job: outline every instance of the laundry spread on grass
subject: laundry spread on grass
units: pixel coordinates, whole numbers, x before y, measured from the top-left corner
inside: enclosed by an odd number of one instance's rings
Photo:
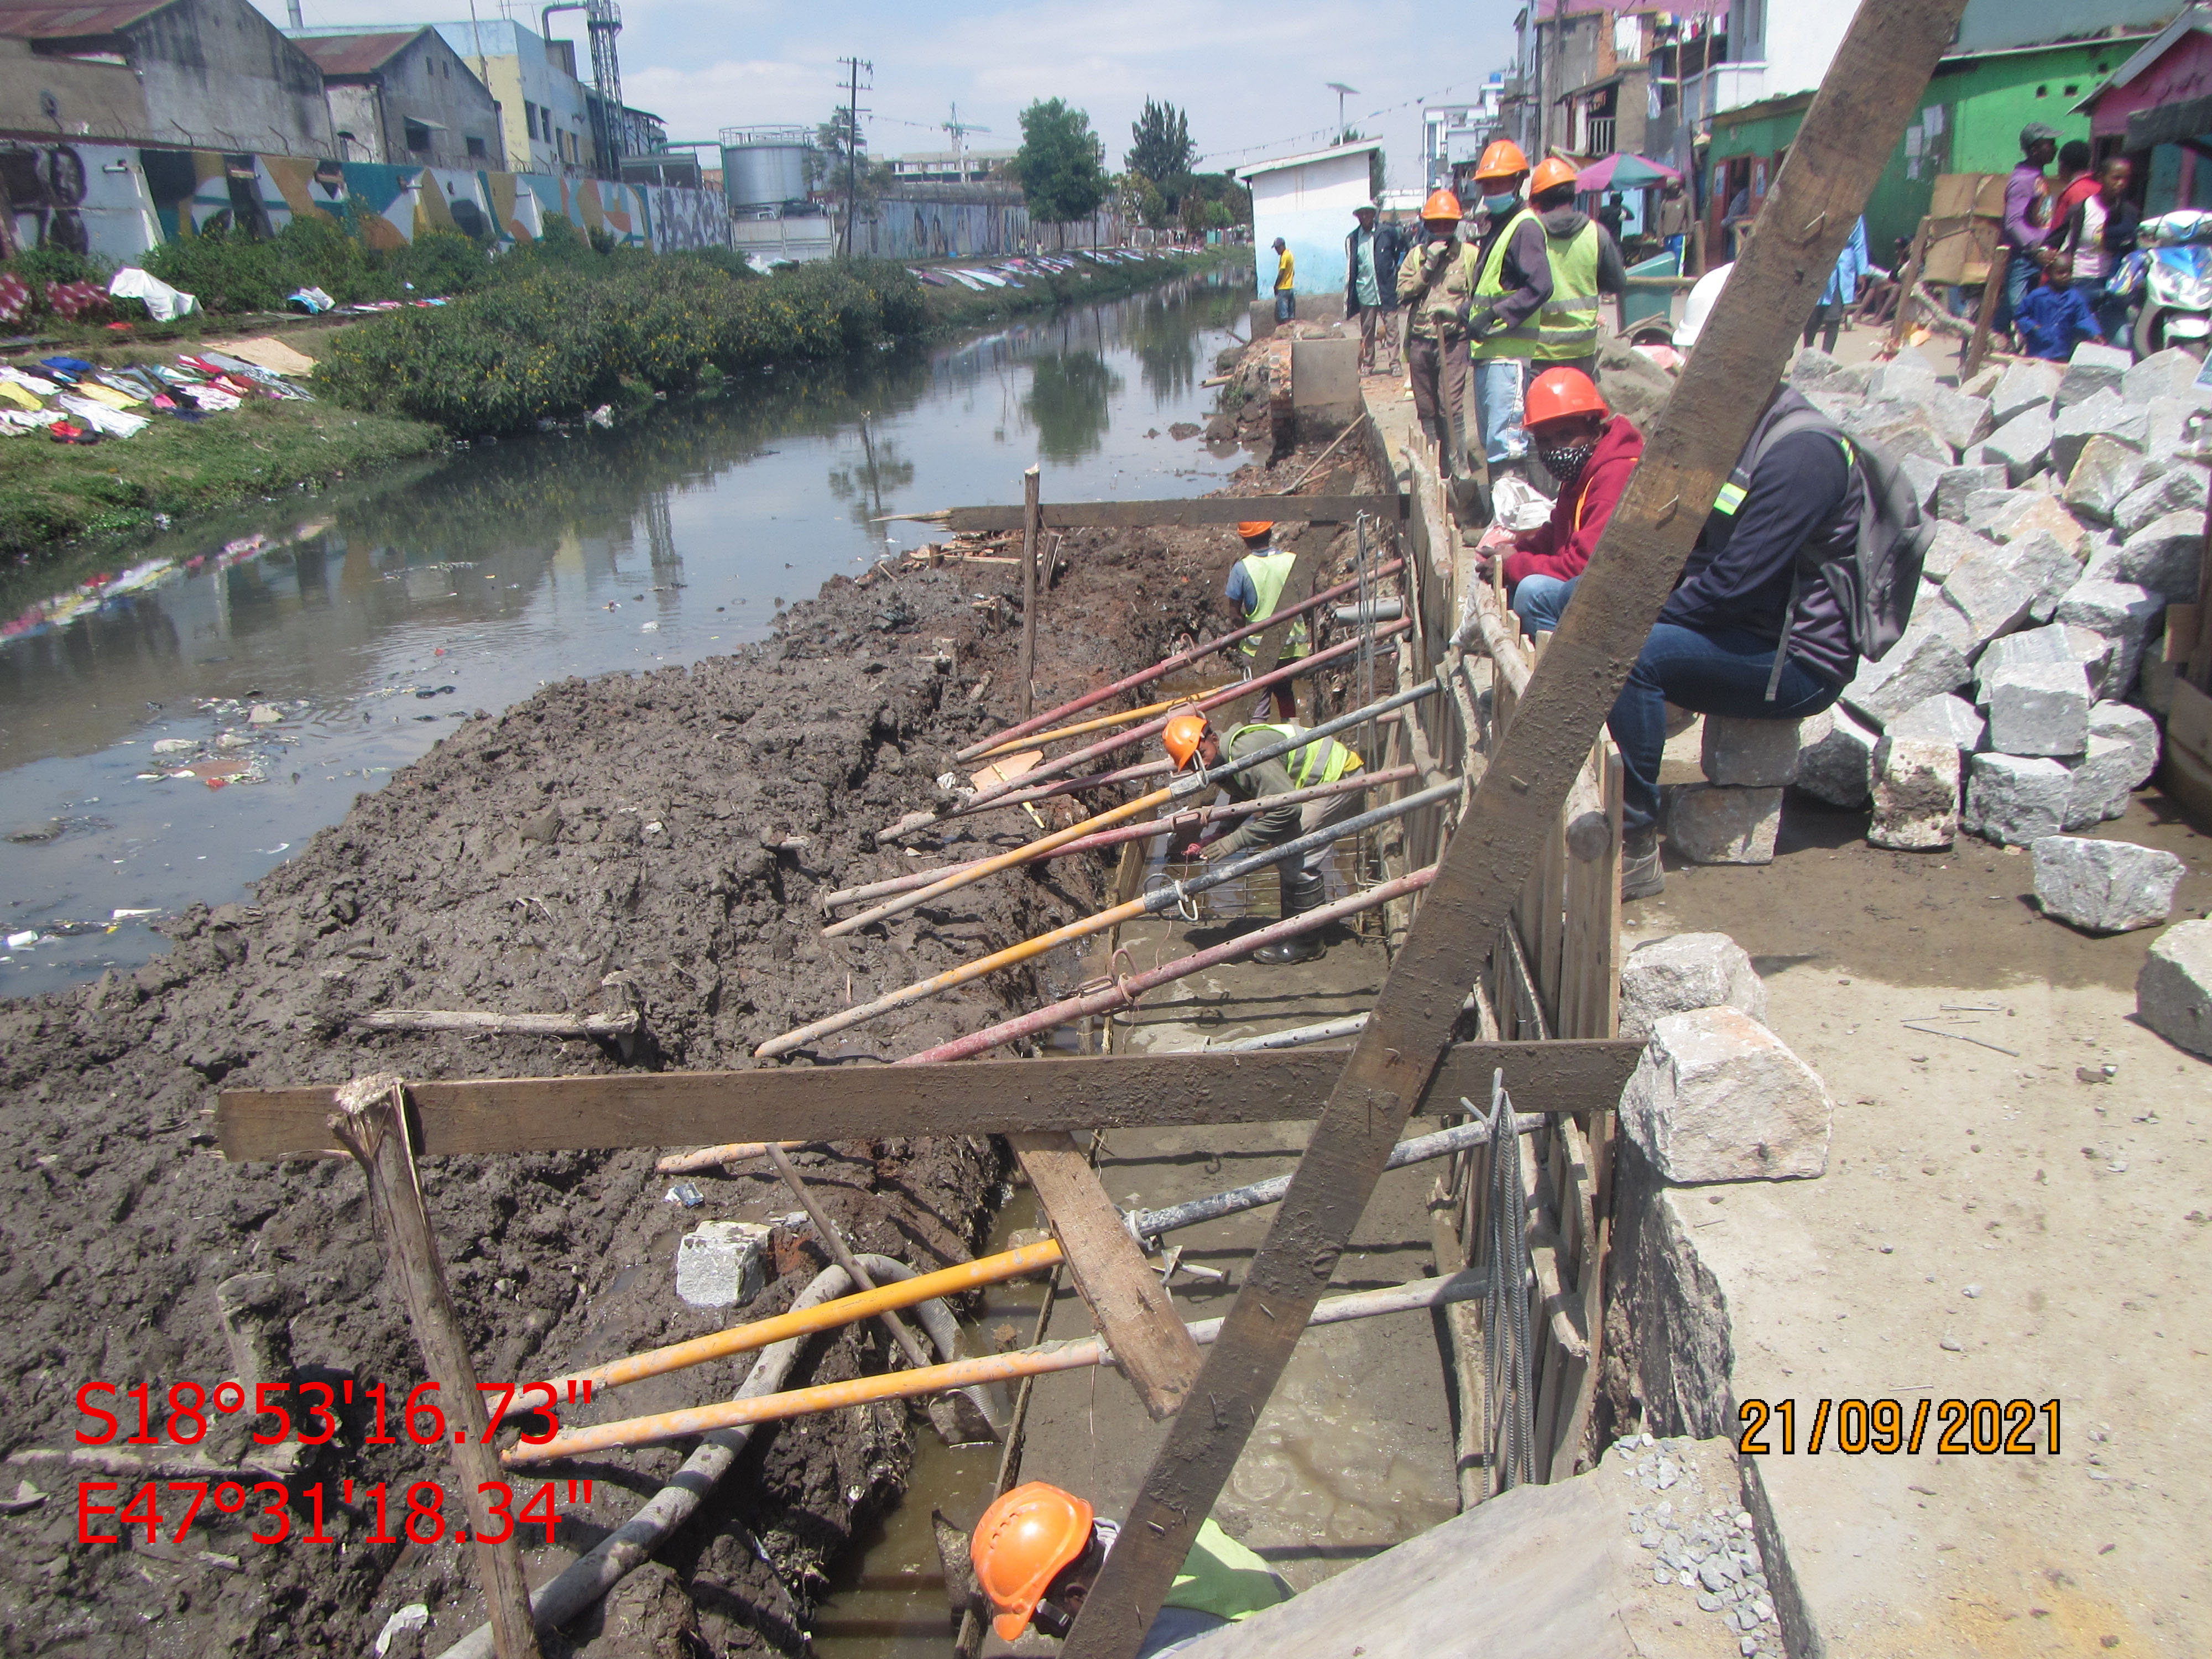
[[[50,356],[28,368],[0,364],[0,437],[43,432],[56,442],[82,445],[134,436],[158,418],[171,417],[191,422],[237,408],[251,398],[313,401],[312,395],[284,378],[313,368],[313,361],[273,340],[245,343],[258,361],[211,350],[179,355],[174,366],[153,365],[111,369],[74,356]]]

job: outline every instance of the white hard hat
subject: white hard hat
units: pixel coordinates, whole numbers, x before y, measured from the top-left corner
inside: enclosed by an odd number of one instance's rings
[[[1732,262],[1718,266],[1697,281],[1688,295],[1683,318],[1674,331],[1673,343],[1676,349],[1686,352],[1695,344],[1734,267]]]

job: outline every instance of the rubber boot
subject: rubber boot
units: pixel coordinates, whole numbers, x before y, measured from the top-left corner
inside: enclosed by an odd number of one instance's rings
[[[1324,878],[1317,872],[1303,872],[1282,882],[1281,911],[1284,921],[1311,911],[1322,905],[1325,889]],[[1263,965],[1289,965],[1318,959],[1326,953],[1317,931],[1264,946],[1253,953],[1252,960]]]

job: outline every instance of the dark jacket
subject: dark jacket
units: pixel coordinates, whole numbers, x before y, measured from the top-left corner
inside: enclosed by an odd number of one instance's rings
[[[1571,238],[1590,222],[1589,216],[1570,204],[1540,213],[1536,222],[1522,224],[1509,246],[1499,273],[1504,295],[1488,302],[1497,322],[1492,330],[1515,327],[1534,317],[1554,291],[1547,238]],[[1620,295],[1625,291],[1626,270],[1618,244],[1601,224],[1599,228],[1598,288],[1601,293]],[[1488,259],[1503,223],[1480,244],[1478,270]],[[1479,299],[1474,302],[1477,309],[1486,302]]]
[[[1856,537],[1860,480],[1832,427],[1790,434],[1761,454],[1735,514],[1715,506],[1686,565],[1682,579],[1662,611],[1661,621],[1702,631],[1736,629],[1778,642],[1795,594],[1798,602],[1789,654],[1834,685],[1848,683],[1857,667],[1846,621],[1831,590],[1813,572],[1824,548],[1847,544]],[[1744,453],[1756,452],[1765,433],[1787,412],[1812,407],[1798,392],[1784,388],[1756,427]]]
[[[1393,311],[1397,306],[1396,277],[1408,246],[1403,234],[1397,225],[1378,222],[1374,233],[1376,246],[1375,265],[1382,311]],[[1346,239],[1346,316],[1355,315],[1360,308],[1357,293],[1357,240],[1360,232],[1356,228]]]
[[[1615,416],[1603,425],[1596,448],[1573,487],[1560,489],[1547,524],[1516,538],[1515,550],[1504,560],[1504,574],[1510,589],[1529,574],[1542,574],[1565,580],[1577,577],[1585,568],[1644,452],[1644,434],[1625,416]]]

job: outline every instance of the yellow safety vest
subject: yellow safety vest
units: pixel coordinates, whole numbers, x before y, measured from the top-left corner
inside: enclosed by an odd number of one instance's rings
[[[1598,347],[1598,283],[1599,232],[1594,220],[1570,238],[1545,237],[1553,291],[1534,318],[1469,345],[1472,356],[1477,359],[1531,358],[1551,362],[1571,362],[1594,354]],[[1523,208],[1493,242],[1479,277],[1475,293],[1476,306],[1504,296],[1503,265],[1510,246],[1523,219],[1541,222],[1533,210]]]
[[[1281,757],[1297,787],[1335,781],[1361,767],[1362,763],[1356,752],[1330,738],[1322,738],[1297,748]],[[1238,741],[1248,732],[1264,732],[1273,741],[1295,739],[1304,729],[1293,724],[1254,722],[1237,728],[1231,735],[1226,751],[1233,760]]]
[[[1244,614],[1247,624],[1273,616],[1295,565],[1295,555],[1282,550],[1265,553],[1248,553],[1238,562],[1243,566],[1257,595],[1256,605]],[[1291,623],[1285,642],[1290,656],[1299,657],[1310,653],[1310,636],[1303,617]],[[1259,635],[1244,640],[1240,649],[1248,657],[1256,656]]]
[[[1202,1612],[1234,1622],[1289,1598],[1280,1581],[1261,1557],[1232,1539],[1210,1517],[1202,1522],[1192,1547],[1163,1604]]]
[[[1538,340],[1534,356],[1541,361],[1569,362],[1593,356],[1598,349],[1599,321],[1598,268],[1601,230],[1593,220],[1570,238],[1546,238],[1553,291],[1538,313]]]

